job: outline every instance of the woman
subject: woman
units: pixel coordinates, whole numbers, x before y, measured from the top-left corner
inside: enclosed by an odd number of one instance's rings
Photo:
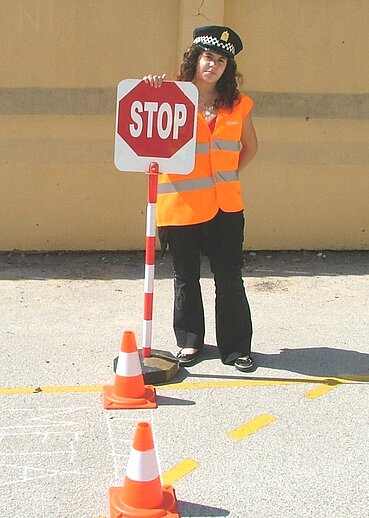
[[[240,371],[249,371],[254,366],[251,354],[252,325],[250,311],[242,279],[244,222],[243,205],[239,177],[239,171],[247,166],[257,152],[257,140],[251,118],[252,100],[239,92],[238,83],[240,77],[234,57],[243,47],[241,39],[231,28],[218,26],[208,26],[195,29],[193,44],[185,53],[176,79],[182,81],[193,81],[199,92],[195,170],[189,175],[160,174],[159,179],[157,209],[157,221],[159,237],[164,247],[168,246],[173,259],[174,273],[174,331],[180,351],[176,355],[181,365],[189,366],[195,363],[204,344],[205,329],[204,314],[200,283],[200,255],[204,252],[208,256],[215,283],[216,338],[221,360],[225,364],[233,365]],[[160,87],[165,75],[148,75],[142,79],[154,87]]]

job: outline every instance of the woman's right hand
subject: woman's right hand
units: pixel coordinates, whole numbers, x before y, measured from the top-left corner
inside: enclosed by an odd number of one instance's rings
[[[156,75],[155,75],[150,74],[143,77],[143,81],[151,86],[155,88],[160,88],[165,78],[166,74]]]

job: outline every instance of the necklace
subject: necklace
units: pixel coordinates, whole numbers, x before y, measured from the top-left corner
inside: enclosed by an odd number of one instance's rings
[[[202,112],[204,117],[207,119],[207,118],[211,118],[215,113],[214,105],[209,106],[205,106],[204,104]]]
[[[217,111],[216,106],[215,108],[214,103],[210,105],[206,104],[205,103],[201,97],[200,98],[200,103],[199,103],[201,111],[203,115],[206,120],[211,119],[216,115]]]

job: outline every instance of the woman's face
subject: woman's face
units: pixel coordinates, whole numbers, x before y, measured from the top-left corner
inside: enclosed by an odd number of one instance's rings
[[[196,79],[202,81],[209,83],[216,83],[221,77],[226,67],[227,63],[227,57],[212,51],[208,50],[202,53],[199,57],[197,65],[196,74]]]

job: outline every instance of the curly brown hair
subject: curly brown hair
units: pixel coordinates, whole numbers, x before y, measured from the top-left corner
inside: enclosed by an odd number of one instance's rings
[[[216,108],[225,107],[231,109],[239,100],[240,93],[239,89],[242,79],[242,74],[238,71],[236,62],[232,59],[227,59],[227,65],[221,77],[216,84],[217,98],[215,102]],[[201,54],[206,51],[197,45],[193,45],[185,51],[180,68],[176,76],[176,80],[181,81],[192,81],[195,77],[198,60]]]

